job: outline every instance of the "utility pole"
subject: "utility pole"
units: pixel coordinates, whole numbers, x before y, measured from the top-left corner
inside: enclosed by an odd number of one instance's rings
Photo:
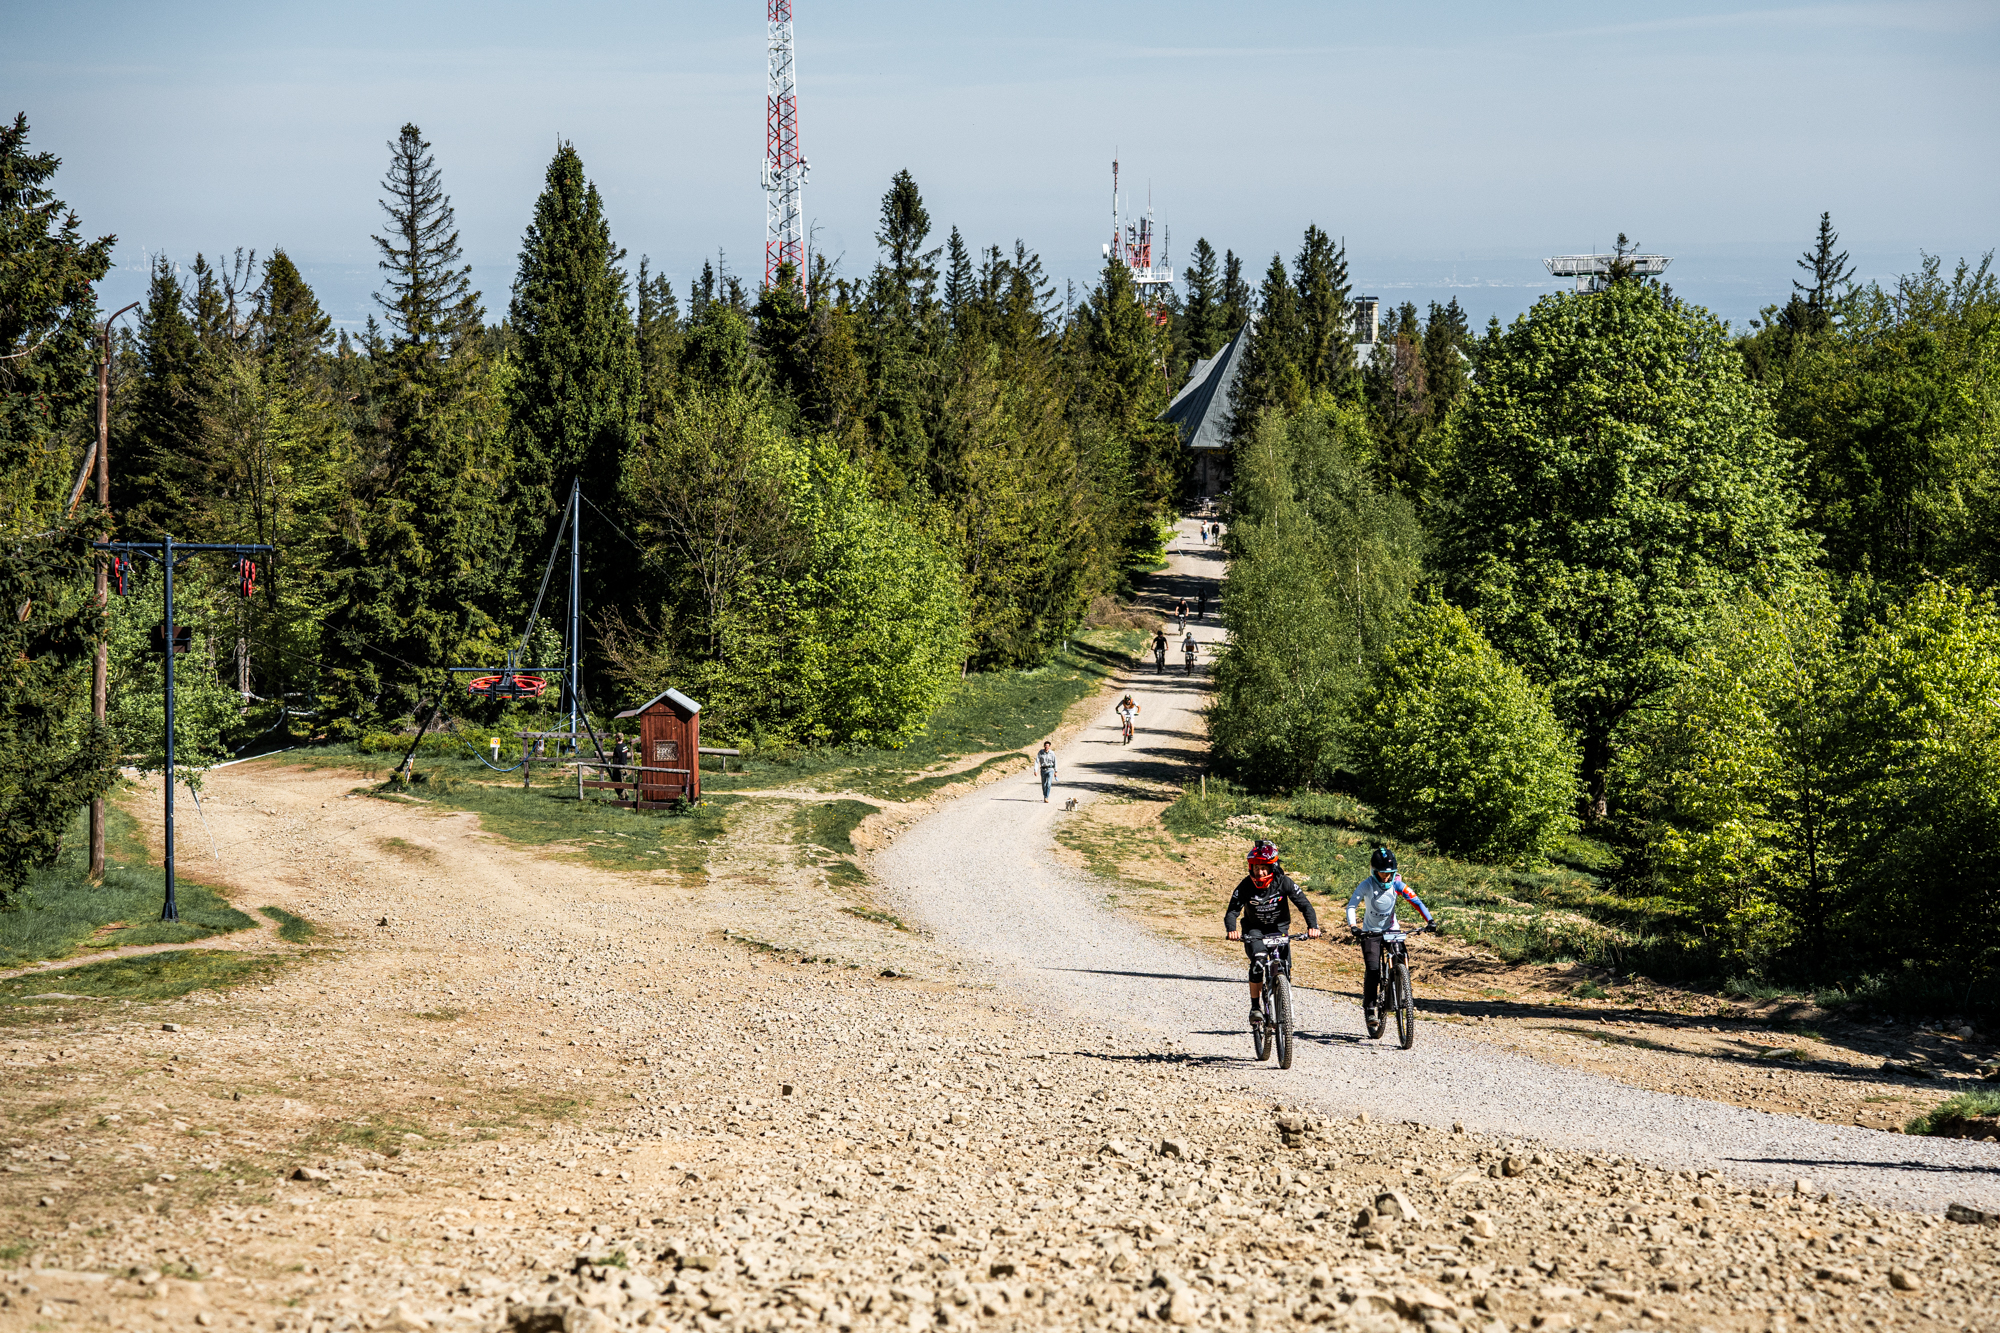
[[[780,266],[790,262],[802,287],[806,283],[803,211],[803,187],[810,171],[800,148],[796,72],[793,39],[792,0],[766,0],[768,43],[767,74],[767,141],[761,179],[767,195],[766,288],[775,284]]]
[[[580,480],[573,480],[570,502],[571,516],[571,552],[569,626],[569,657],[566,687],[569,698],[569,729],[573,744],[580,756],[580,747],[578,726],[580,649],[580,576],[581,560],[580,523]]]
[[[109,317],[103,325],[98,390],[98,429],[96,455],[97,502],[108,513],[110,500],[108,464],[108,420],[111,323],[140,305],[136,301]],[[105,803],[102,795],[89,802],[89,880],[101,883],[106,872],[105,827]],[[107,723],[108,695],[108,625],[100,632],[94,658],[92,694],[93,716],[100,727]],[[108,567],[101,559],[97,565],[95,579],[96,602],[101,611],[108,606]]]

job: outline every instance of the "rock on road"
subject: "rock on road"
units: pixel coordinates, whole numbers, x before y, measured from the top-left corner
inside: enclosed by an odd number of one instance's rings
[[[1348,996],[1298,991],[1299,1046],[1293,1070],[1283,1072],[1250,1061],[1244,972],[1162,940],[1103,906],[1103,887],[1054,860],[1051,838],[1064,801],[1118,793],[1137,778],[1176,779],[1205,741],[1201,710],[1208,701],[1207,675],[1183,676],[1176,651],[1163,678],[1147,663],[1115,683],[1133,690],[1143,709],[1133,744],[1121,745],[1110,692],[1100,716],[1059,753],[1059,787],[1048,805],[1027,777],[981,787],[913,825],[877,858],[876,871],[908,915],[990,972],[1000,986],[1045,1005],[1182,1042],[1211,1076],[1333,1114],[1404,1119],[1595,1152],[1630,1155],[1666,1166],[1721,1169],[1744,1178],[1787,1185],[1802,1177],[1847,1197],[1938,1212],[1952,1201],[2000,1212],[2000,1147],[1975,1142],[1893,1135],[1652,1092],[1459,1039],[1442,1024],[1426,1024],[1413,1051],[1364,1039],[1358,1006]],[[1224,561],[1184,519],[1153,605],[1207,588],[1212,614],[1195,632],[1207,646],[1223,637],[1212,613]],[[1336,916],[1340,903],[1321,899],[1326,915]]]

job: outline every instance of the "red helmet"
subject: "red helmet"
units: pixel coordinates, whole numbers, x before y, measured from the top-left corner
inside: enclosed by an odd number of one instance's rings
[[[1260,840],[1254,843],[1247,856],[1248,865],[1253,870],[1260,866],[1275,868],[1279,858],[1278,849],[1274,843],[1268,840]]]

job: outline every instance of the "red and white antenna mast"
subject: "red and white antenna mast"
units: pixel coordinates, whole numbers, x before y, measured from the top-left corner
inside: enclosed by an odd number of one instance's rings
[[[791,0],[767,0],[768,47],[767,138],[762,174],[767,203],[765,286],[775,285],[780,265],[790,262],[802,283],[806,277],[803,211],[803,189],[809,168],[800,148]]]
[[[1154,216],[1149,197],[1145,214],[1124,218],[1119,188],[1120,163],[1113,157],[1112,241],[1103,248],[1106,258],[1115,257],[1126,266],[1142,301],[1150,302],[1171,289],[1174,281],[1171,266],[1162,248],[1159,265],[1155,265],[1153,248]]]

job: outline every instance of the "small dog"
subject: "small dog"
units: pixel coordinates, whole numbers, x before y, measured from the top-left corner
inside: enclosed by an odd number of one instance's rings
[[[1078,802],[1077,798],[1071,797],[1066,802],[1062,809],[1066,812],[1071,812],[1076,809]]]

